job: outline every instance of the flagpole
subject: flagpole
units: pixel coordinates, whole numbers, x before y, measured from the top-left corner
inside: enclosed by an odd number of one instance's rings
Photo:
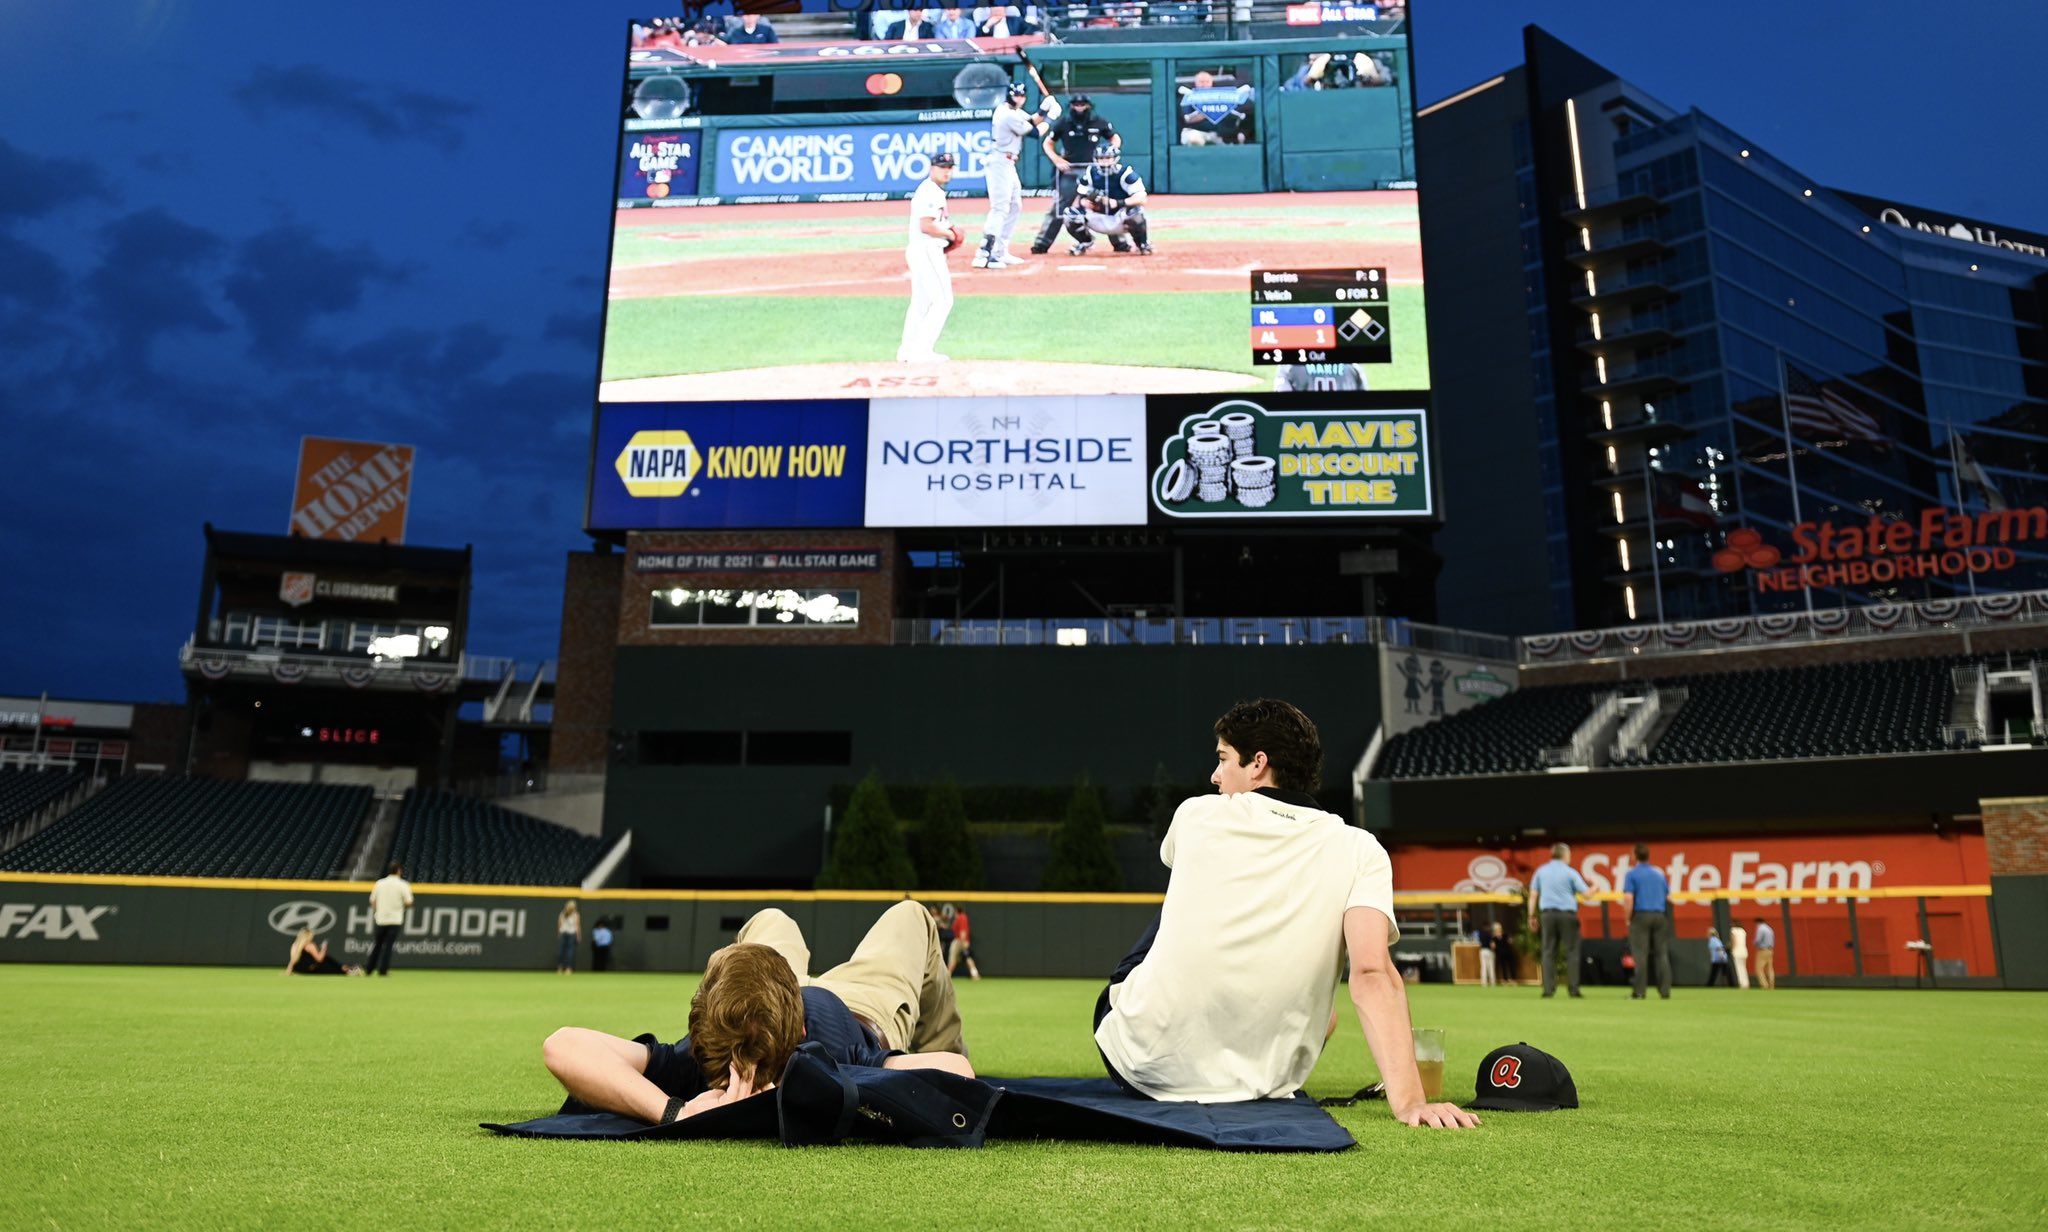
[[[1649,462],[1647,446],[1643,458],[1644,481],[1650,543],[1650,549],[1656,605],[1657,622],[1660,626],[1665,623],[1665,615],[1662,591],[1656,522],[1654,485]]]
[[[1948,445],[1955,477],[1955,487],[1958,510],[1967,514],[1967,497],[1965,489],[1965,474],[1961,457],[1961,447],[1952,416],[1947,417]],[[1965,574],[1973,600],[1977,595],[1973,571],[1966,568]],[[1987,509],[1990,502],[1985,498]]]
[[[1782,348],[1774,348],[1778,369],[1781,416],[1781,421],[1786,449],[1788,477],[1792,503],[1793,519],[1795,525],[1803,522],[1794,454],[1794,441],[1790,426],[1787,368]],[[1801,590],[1809,617],[1814,610],[1810,587],[1802,585]]]

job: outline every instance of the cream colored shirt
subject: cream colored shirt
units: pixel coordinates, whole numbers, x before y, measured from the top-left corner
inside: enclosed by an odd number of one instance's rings
[[[409,883],[396,875],[388,875],[375,882],[370,893],[374,921],[378,926],[403,924],[406,910],[413,902],[413,895]]]
[[[1195,797],[1180,805],[1160,852],[1172,872],[1156,939],[1148,955],[1125,981],[1110,988],[1111,1009],[1096,1031],[1096,1040],[1112,1066],[1139,1090],[1161,1100],[1228,1102],[1288,1096],[1305,1082],[1322,1052],[1344,954],[1343,915],[1350,907],[1373,907],[1386,918],[1389,945],[1399,938],[1393,919],[1390,859],[1376,839],[1332,814],[1254,793]]]

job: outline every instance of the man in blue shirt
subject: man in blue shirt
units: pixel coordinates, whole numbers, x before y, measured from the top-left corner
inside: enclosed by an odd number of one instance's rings
[[[1711,987],[1718,980],[1725,979],[1730,987],[1734,986],[1726,947],[1716,931],[1710,929],[1707,938],[1709,948],[1710,970],[1707,986]]]
[[[1529,927],[1535,931],[1540,925],[1543,998],[1554,996],[1556,984],[1555,965],[1560,947],[1568,949],[1567,988],[1571,997],[1580,998],[1581,930],[1578,915],[1578,896],[1591,893],[1589,886],[1569,863],[1570,847],[1560,841],[1552,847],[1552,860],[1537,870],[1531,879],[1529,889]]]
[[[1754,967],[1757,980],[1761,988],[1768,990],[1775,989],[1774,953],[1775,949],[1775,932],[1763,917],[1757,917],[1754,922],[1752,941],[1754,949]]]
[[[1669,886],[1663,871],[1651,863],[1648,845],[1638,843],[1635,848],[1635,862],[1624,877],[1622,888],[1628,908],[1630,947],[1637,959],[1633,980],[1632,999],[1645,999],[1650,964],[1657,966],[1659,997],[1669,999],[1671,993]]]

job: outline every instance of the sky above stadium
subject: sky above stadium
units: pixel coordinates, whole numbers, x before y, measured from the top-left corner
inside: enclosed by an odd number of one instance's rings
[[[191,630],[206,521],[227,529],[284,533],[299,438],[308,433],[417,445],[410,543],[476,547],[470,649],[532,661],[556,655],[564,552],[578,548],[609,221],[625,19],[647,8],[604,1],[283,6],[247,0],[0,0],[0,579],[0,693],[151,701],[182,697],[175,651]],[[2048,232],[2048,175],[2037,66],[2048,37],[2048,7],[1995,0],[1675,6],[1604,0],[1540,6],[1495,0],[1417,0],[1417,95],[1425,105],[1516,64],[1529,19],[1676,108],[1698,106],[1820,183]]]

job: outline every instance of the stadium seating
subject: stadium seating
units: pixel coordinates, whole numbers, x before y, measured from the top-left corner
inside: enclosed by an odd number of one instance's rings
[[[1653,766],[1914,753],[1945,749],[1943,733],[1954,697],[1951,669],[1980,660],[1968,657],[1852,663],[1667,677],[1630,684],[1687,690],[1688,696],[1669,726],[1644,754],[1617,765]],[[1499,700],[1389,739],[1372,777],[1398,779],[1540,772],[1544,748],[1566,745],[1574,729],[1587,718],[1596,698],[1618,687],[1609,683],[1526,687]]]
[[[89,772],[73,770],[0,769],[0,833],[5,833],[8,828],[77,788],[89,777]]]
[[[368,787],[211,780],[176,776],[133,776],[114,779],[102,792],[0,858],[0,867],[12,871],[177,876],[325,878],[338,874],[373,795]]]
[[[1584,684],[1521,689],[1473,710],[1395,736],[1385,746],[1372,777],[1389,779],[1539,772],[1542,768],[1542,749],[1567,744],[1574,730],[1590,715],[1595,697],[1613,686]]]
[[[604,853],[605,841],[468,797],[441,791],[414,789],[406,793],[389,858],[404,864],[408,880],[417,882],[575,886]]]

